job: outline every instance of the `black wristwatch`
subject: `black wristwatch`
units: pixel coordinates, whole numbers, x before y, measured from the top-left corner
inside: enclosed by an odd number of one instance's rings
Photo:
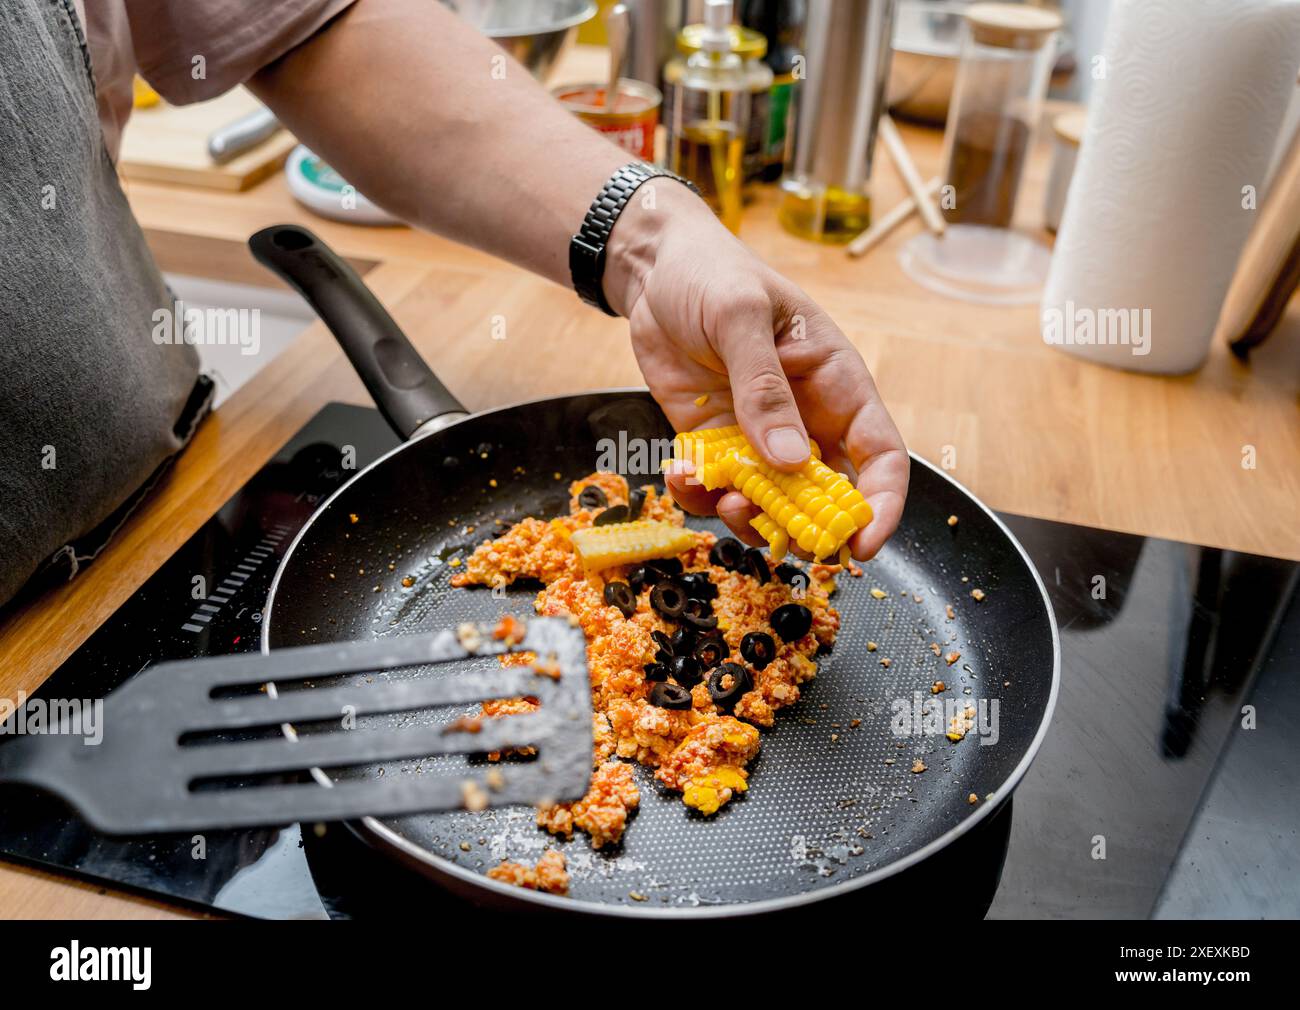
[[[569,262],[574,289],[582,300],[612,316],[618,315],[609,304],[603,292],[603,278],[608,240],[614,225],[631,197],[642,184],[654,177],[667,177],[684,184],[698,195],[699,191],[692,183],[669,171],[638,160],[623,166],[614,172],[591,205],[577,234],[571,238]]]

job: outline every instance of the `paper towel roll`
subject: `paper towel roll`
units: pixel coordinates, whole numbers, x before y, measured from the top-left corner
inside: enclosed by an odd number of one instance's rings
[[[1043,339],[1070,352],[1117,367],[1179,374],[1197,368],[1205,359],[1221,305],[1257,211],[1247,208],[1246,186],[1260,190],[1300,64],[1300,0],[1117,0],[1112,7],[1096,87],[1042,302]]]

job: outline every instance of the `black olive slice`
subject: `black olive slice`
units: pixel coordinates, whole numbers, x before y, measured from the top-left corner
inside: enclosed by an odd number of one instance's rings
[[[717,598],[718,594],[718,587],[711,582],[707,572],[688,572],[679,577],[677,581],[682,585],[688,598],[707,601]]]
[[[720,708],[731,709],[742,695],[750,689],[752,682],[747,668],[734,663],[724,663],[713,671],[708,680],[708,689],[712,699]]]
[[[780,606],[770,614],[769,622],[776,633],[786,642],[793,642],[805,636],[811,628],[812,619],[811,610],[800,604],[792,603]]]
[[[695,631],[689,628],[678,628],[671,637],[671,650],[675,656],[688,655],[692,654],[697,635]]]
[[[699,683],[702,677],[702,672],[698,663],[693,656],[687,655],[674,656],[671,669],[673,678],[676,682],[684,687],[689,688]]]
[[[645,564],[649,568],[658,572],[663,576],[673,578],[682,574],[684,570],[684,566],[681,560],[676,558],[649,559]]]
[[[770,571],[766,558],[761,550],[753,547],[745,550],[739,569],[743,574],[748,574],[761,584],[768,582],[770,577]]]
[[[720,638],[710,637],[701,637],[696,643],[693,651],[693,655],[703,671],[707,671],[723,662],[727,657],[729,651],[727,645]]]
[[[603,591],[603,600],[607,605],[617,607],[626,618],[631,618],[636,610],[636,597],[627,583],[616,581],[607,582]]]
[[[808,575],[800,568],[787,562],[782,562],[776,566],[775,573],[779,581],[792,586],[799,585],[806,589],[808,582]]]
[[[686,599],[681,620],[691,627],[700,630],[710,630],[717,627],[717,619],[709,602],[696,599]]]
[[[672,641],[668,634],[658,630],[652,630],[651,636],[656,645],[662,650],[671,653],[673,648]]]
[[[649,697],[650,703],[659,707],[672,710],[689,710],[692,706],[692,697],[690,691],[676,684],[666,683],[656,683],[651,690]]]
[[[586,485],[579,494],[578,501],[580,507],[590,510],[607,506],[608,500],[605,494],[599,486],[593,485]]]
[[[675,621],[682,615],[686,602],[685,592],[676,583],[669,581],[661,581],[651,590],[650,603],[655,612],[666,619]]]
[[[627,505],[617,504],[604,509],[598,513],[593,521],[593,526],[601,526],[621,523],[629,521],[629,509]]]
[[[645,679],[652,682],[661,682],[666,681],[669,675],[669,668],[665,665],[661,663],[652,663],[643,665],[643,671]]]
[[[745,550],[744,546],[739,540],[729,537],[725,537],[718,540],[711,549],[709,555],[710,563],[734,571],[739,565],[744,555]]]
[[[657,579],[651,578],[652,572],[644,565],[637,565],[629,569],[627,577],[628,582],[634,593],[638,594]]]
[[[740,653],[742,658],[756,669],[761,670],[765,668],[776,658],[776,646],[772,636],[762,632],[750,632],[743,637],[740,644]]]
[[[628,504],[631,521],[639,518],[647,496],[645,491],[640,489],[635,489],[630,491]]]
[[[660,649],[655,652],[654,657],[655,661],[669,667],[674,657],[670,651],[664,649]]]

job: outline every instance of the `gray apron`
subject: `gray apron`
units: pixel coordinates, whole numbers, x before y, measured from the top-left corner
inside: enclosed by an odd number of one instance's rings
[[[101,136],[88,49],[71,0],[2,0],[0,20],[0,605],[27,583],[69,579],[100,550],[186,442],[210,404],[212,383],[199,376],[195,349],[181,342],[155,343],[156,310],[174,305],[124,196]]]

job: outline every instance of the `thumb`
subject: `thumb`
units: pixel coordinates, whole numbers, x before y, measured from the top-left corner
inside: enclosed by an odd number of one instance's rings
[[[718,351],[727,369],[737,421],[749,442],[768,464],[785,471],[794,471],[809,459],[810,451],[808,438],[790,386],[776,349],[770,303],[749,310],[726,313],[719,332]]]

